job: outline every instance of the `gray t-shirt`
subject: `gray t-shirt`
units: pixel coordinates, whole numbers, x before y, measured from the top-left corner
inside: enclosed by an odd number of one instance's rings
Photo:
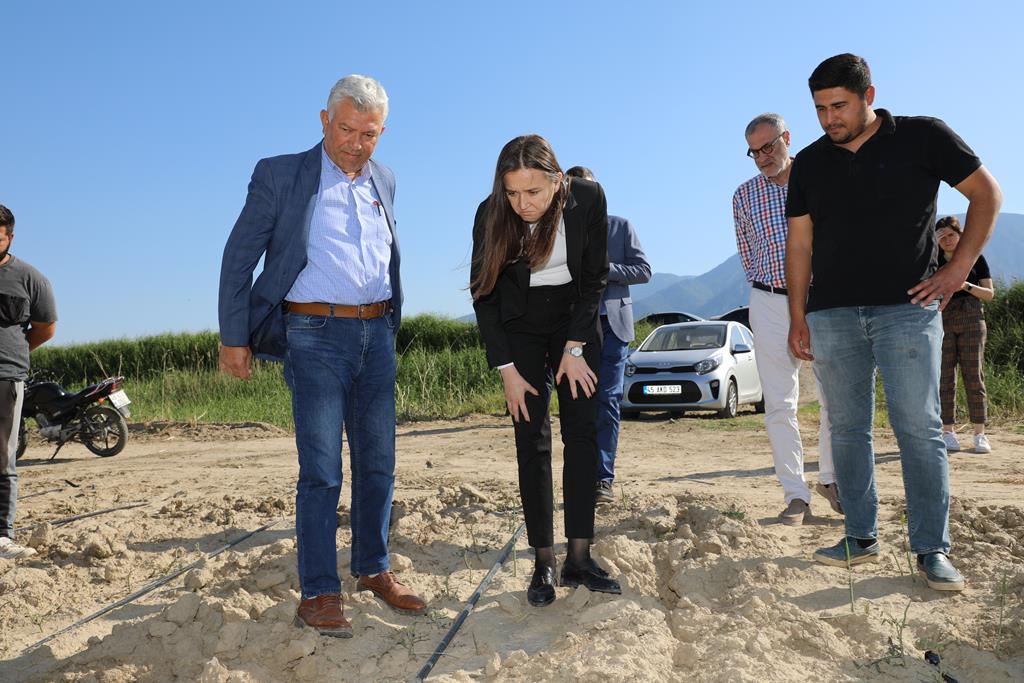
[[[29,347],[26,334],[30,322],[51,323],[57,320],[56,305],[50,283],[39,271],[29,264],[11,255],[6,264],[0,265],[0,379],[23,380],[27,378],[29,366]]]

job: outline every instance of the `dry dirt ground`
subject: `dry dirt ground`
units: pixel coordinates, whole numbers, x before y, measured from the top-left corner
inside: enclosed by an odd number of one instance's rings
[[[812,550],[842,537],[841,519],[818,497],[812,501],[813,517],[801,528],[775,523],[783,502],[759,417],[749,415],[729,423],[702,417],[654,417],[623,423],[615,503],[600,510],[595,555],[624,584],[621,597],[560,588],[556,602],[542,609],[527,606],[524,592],[533,563],[524,543],[502,568],[430,676],[431,681],[941,681],[942,672],[961,682],[1024,681],[1024,430],[1009,424],[990,430],[995,451],[987,456],[960,454],[951,457],[953,557],[969,582],[963,594],[939,594],[908,570],[900,519],[903,499],[898,452],[891,433],[875,430],[883,561],[846,570],[813,563]],[[498,556],[520,521],[511,428],[504,418],[474,417],[462,420],[410,424],[399,427],[397,490],[392,533],[393,567],[431,603],[426,617],[401,616],[355,588],[348,570],[347,480],[337,529],[345,605],[356,632],[350,641],[321,637],[292,623],[298,597],[293,522],[296,461],[291,437],[261,425],[227,426],[152,425],[136,432],[124,453],[109,459],[96,458],[79,445],[67,446],[52,463],[46,446],[33,446],[21,464],[19,525],[41,525],[18,536],[39,551],[30,561],[0,562],[0,681],[411,681]],[[274,519],[279,523],[140,598],[32,649],[44,638]],[[815,424],[804,416],[809,480],[817,478]],[[145,505],[53,526],[45,522],[136,502]],[[922,658],[929,649],[941,654],[941,671]]]

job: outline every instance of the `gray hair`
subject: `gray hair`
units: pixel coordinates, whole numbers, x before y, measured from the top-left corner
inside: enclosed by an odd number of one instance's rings
[[[329,120],[333,119],[335,108],[343,99],[350,99],[357,109],[362,112],[373,110],[382,112],[384,120],[388,114],[388,97],[382,85],[376,80],[370,77],[356,74],[352,74],[340,79],[332,88],[329,95],[326,108],[328,112]]]
[[[768,124],[774,127],[777,133],[781,135],[786,129],[786,125],[784,120],[779,114],[769,112],[761,114],[756,117],[746,126],[745,133],[745,138],[753,134],[757,127],[763,124]]]

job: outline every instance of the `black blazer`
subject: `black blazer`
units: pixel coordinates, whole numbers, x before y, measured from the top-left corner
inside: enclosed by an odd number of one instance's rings
[[[579,297],[573,307],[567,339],[596,344],[600,342],[600,328],[598,321],[600,301],[607,282],[609,265],[607,250],[608,221],[605,194],[598,183],[571,177],[568,195],[563,211],[568,268]],[[477,321],[486,350],[489,366],[494,367],[511,363],[512,359],[504,324],[525,314],[530,278],[530,268],[522,259],[507,265],[500,274],[492,292],[475,300],[474,305]],[[471,270],[471,282],[476,279],[485,235],[485,219],[489,197],[478,206],[473,229],[473,260]]]

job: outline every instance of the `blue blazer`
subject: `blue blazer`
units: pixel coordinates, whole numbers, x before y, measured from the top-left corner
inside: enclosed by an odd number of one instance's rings
[[[249,346],[257,356],[277,360],[283,359],[287,347],[282,301],[307,263],[307,248],[310,222],[319,189],[322,153],[322,142],[306,152],[263,159],[257,163],[252,175],[245,204],[230,234],[223,252],[219,294],[219,321],[221,342],[226,346]],[[369,160],[372,182],[380,198],[392,236],[390,272],[395,330],[400,325],[403,298],[399,273],[400,260],[393,206],[395,187],[394,176],[391,169]],[[265,258],[263,269],[253,284],[253,273],[261,258]]]
[[[628,220],[618,216],[608,215],[608,252],[609,264],[608,283],[603,296],[609,324],[613,333],[622,341],[628,343],[634,339],[634,323],[629,285],[648,283],[651,277],[651,269],[635,232]]]

